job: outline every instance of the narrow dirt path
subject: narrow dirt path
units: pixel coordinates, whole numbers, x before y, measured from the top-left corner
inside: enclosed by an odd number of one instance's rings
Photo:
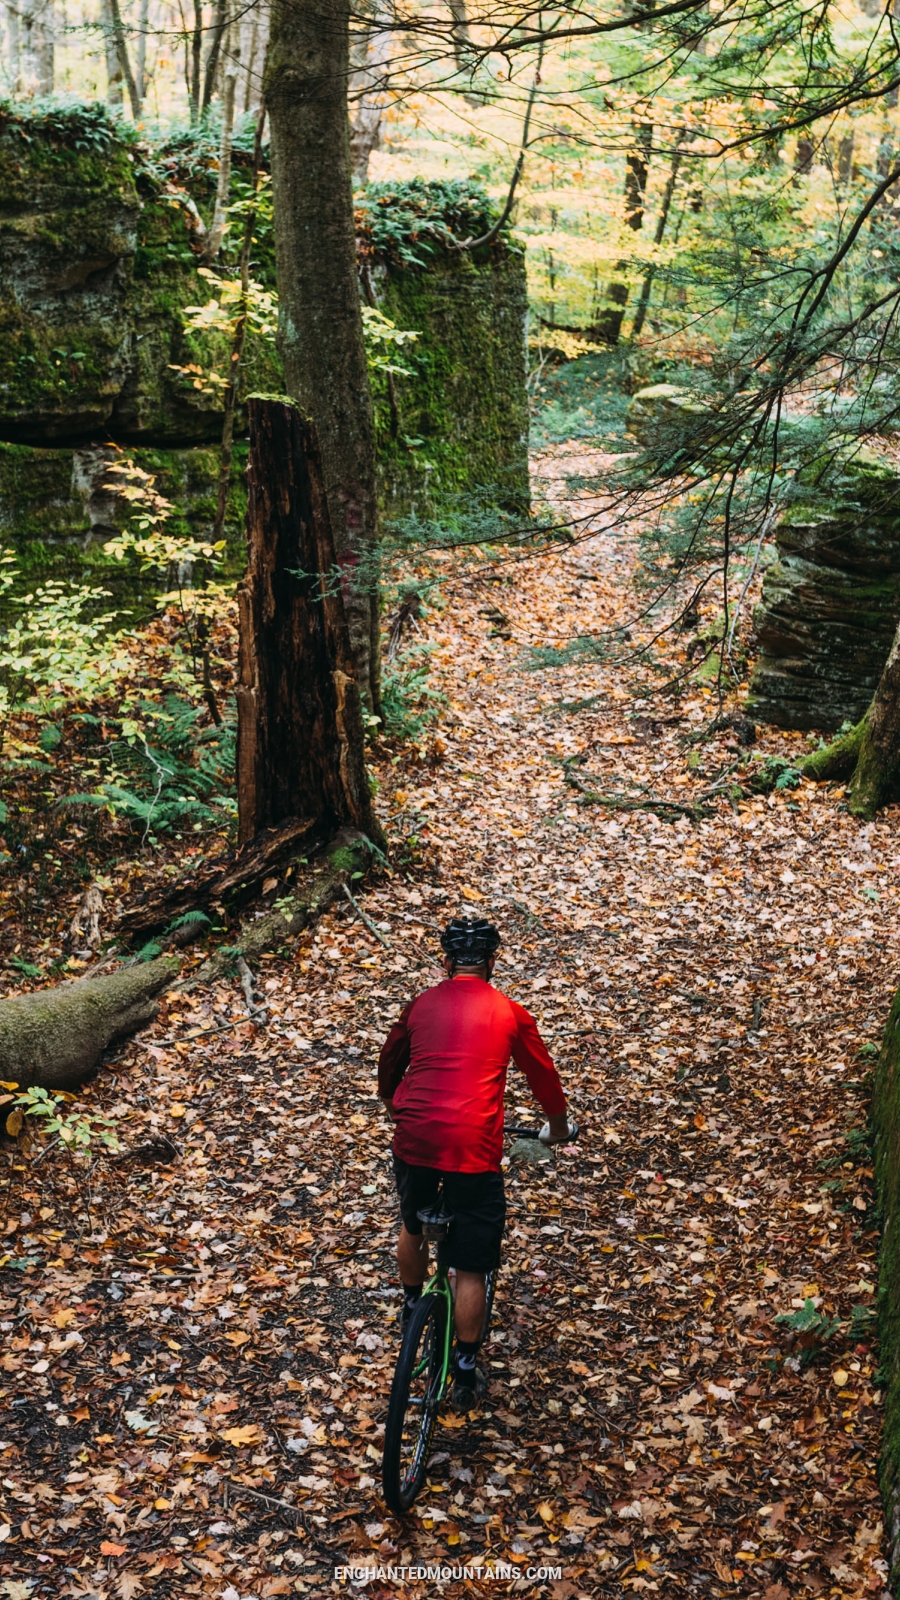
[[[526,1593],[541,1596],[881,1596],[885,1577],[875,1470],[880,1438],[872,1325],[876,1260],[864,1137],[867,1074],[897,976],[897,812],[865,828],[840,811],[840,797],[805,786],[673,825],[645,812],[606,812],[566,785],[565,759],[586,752],[585,772],[689,800],[729,758],[726,733],[702,776],[683,737],[710,719],[708,699],[642,700],[655,669],[547,654],[629,615],[631,551],[603,532],[587,545],[516,568],[456,575],[426,627],[447,712],[424,759],[383,765],[380,802],[394,836],[393,870],[364,896],[388,950],[344,906],[261,973],[273,1020],[193,1044],[133,1046],[93,1093],[133,1146],[150,1130],[179,1135],[184,1153],[176,1167],[97,1174],[90,1218],[64,1216],[52,1162],[21,1177],[3,1278],[5,1400],[0,1584],[8,1595],[256,1596],[348,1592],[334,1566],[446,1565],[447,1578],[370,1578],[366,1595]],[[426,1493],[402,1525],[385,1513],[378,1492],[379,1439],[398,1338],[388,1135],[375,1095],[376,1049],[401,1004],[431,979],[437,927],[464,905],[493,916],[505,935],[496,981],[536,1014],[555,1055],[585,1137],[553,1162],[508,1168],[510,1219],[483,1415],[441,1420]],[[169,1007],[156,1036],[166,1040],[241,1011],[238,984]],[[533,1579],[454,1577],[453,1567],[494,1560],[549,1573]],[[773,1320],[807,1303],[832,1330],[824,1344]],[[545,468],[560,483],[585,457],[558,452]],[[530,1112],[527,1087],[511,1070],[508,1106]]]

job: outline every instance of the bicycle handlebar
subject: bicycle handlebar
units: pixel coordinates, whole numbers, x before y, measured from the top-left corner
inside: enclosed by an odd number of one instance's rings
[[[533,1141],[550,1143],[549,1139],[545,1141],[541,1138],[544,1128],[531,1128],[513,1125],[505,1127],[505,1132],[512,1137],[518,1138],[529,1139]],[[575,1142],[579,1135],[579,1124],[570,1122],[567,1140],[553,1141],[557,1143],[568,1143]]]

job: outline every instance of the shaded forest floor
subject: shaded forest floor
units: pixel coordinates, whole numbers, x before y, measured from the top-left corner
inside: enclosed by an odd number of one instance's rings
[[[720,795],[700,822],[591,805],[566,777],[590,771],[610,790],[693,801],[736,756],[728,730],[702,747],[685,741],[713,715],[709,692],[654,699],[655,665],[547,654],[636,614],[629,547],[604,531],[585,544],[523,564],[464,571],[446,557],[445,607],[424,624],[446,713],[421,754],[381,759],[379,804],[393,836],[392,867],[363,896],[388,950],[343,906],[258,972],[271,1020],[189,1043],[189,1032],[244,1013],[238,981],[167,1002],[157,1026],[123,1049],[85,1099],[114,1118],[129,1148],[158,1132],[176,1139],[182,1153],[170,1168],[99,1162],[77,1194],[65,1162],[11,1163],[0,1313],[4,1318],[0,1591],[7,1596],[257,1597],[344,1592],[335,1565],[498,1561],[563,1570],[550,1579],[369,1582],[367,1595],[527,1593],[537,1596],[881,1596],[886,1576],[876,1479],[879,1421],[871,1315],[877,1266],[864,1129],[868,1071],[897,978],[897,811],[866,827],[841,811],[841,793],[805,786],[733,804]],[[402,1003],[433,978],[437,927],[462,906],[491,914],[505,933],[496,981],[538,1015],[585,1136],[550,1162],[507,1169],[510,1221],[482,1414],[441,1419],[426,1492],[403,1524],[385,1513],[379,1494],[380,1439],[398,1334],[388,1131],[375,1096],[376,1049]],[[777,1317],[809,1302],[840,1326],[805,1350]],[[549,481],[603,469],[603,458],[560,448],[543,459]],[[507,1102],[516,1115],[531,1114],[527,1088],[512,1069]],[[788,756],[798,741],[766,734],[765,749]]]

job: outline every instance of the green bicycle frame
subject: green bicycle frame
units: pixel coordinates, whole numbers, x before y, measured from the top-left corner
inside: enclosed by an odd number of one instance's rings
[[[447,1389],[451,1360],[451,1353],[454,1329],[454,1308],[453,1297],[446,1268],[438,1264],[437,1270],[423,1287],[423,1297],[430,1294],[443,1296],[446,1304],[446,1310],[444,1332],[444,1347],[442,1359],[438,1400],[442,1399]],[[425,1370],[428,1361],[424,1358],[415,1369],[417,1376]]]

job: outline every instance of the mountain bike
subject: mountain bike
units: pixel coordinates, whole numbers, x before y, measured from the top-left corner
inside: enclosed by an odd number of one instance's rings
[[[450,1384],[454,1321],[453,1293],[447,1268],[438,1260],[437,1268],[412,1310],[403,1336],[392,1385],[386,1422],[382,1472],[383,1496],[390,1510],[399,1516],[408,1511],[422,1488],[439,1410]],[[454,1216],[445,1209],[441,1192],[432,1207],[418,1212],[424,1238],[438,1245],[446,1238]],[[479,1344],[486,1342],[490,1326],[498,1269],[486,1273],[486,1303]],[[541,1130],[521,1127],[506,1128],[509,1136],[537,1141]],[[578,1124],[571,1124],[570,1143],[578,1137]]]

